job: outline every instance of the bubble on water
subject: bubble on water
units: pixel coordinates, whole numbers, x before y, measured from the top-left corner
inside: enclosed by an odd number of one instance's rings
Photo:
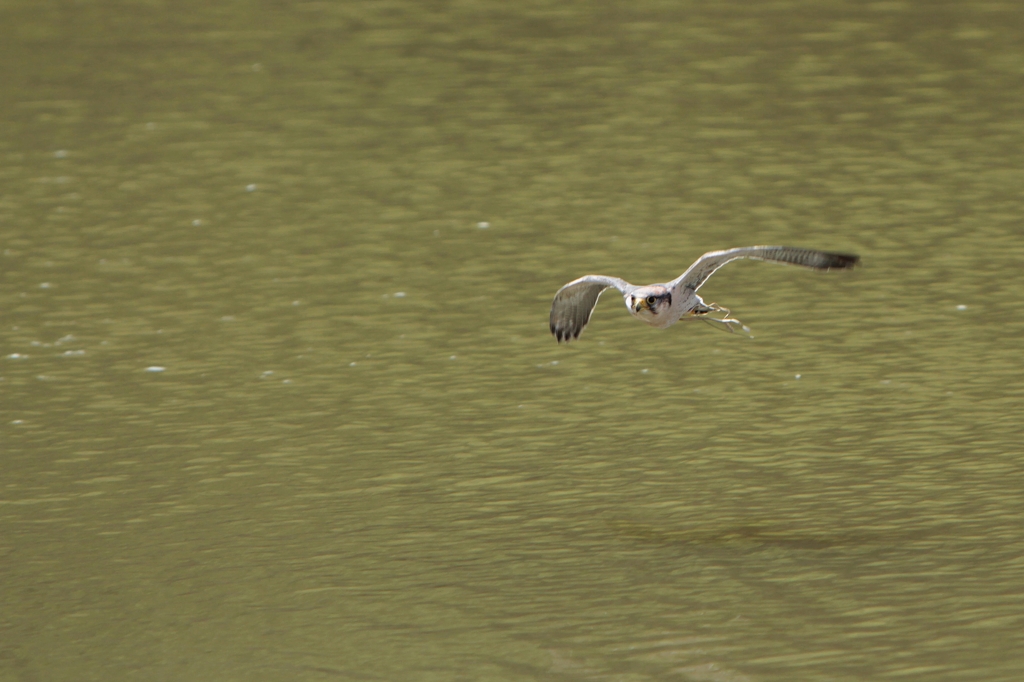
[[[158,373],[163,372],[167,369],[162,366],[150,366],[146,367],[144,371],[151,373]]]

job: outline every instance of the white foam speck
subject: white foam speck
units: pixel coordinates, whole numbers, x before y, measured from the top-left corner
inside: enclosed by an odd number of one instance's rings
[[[254,184],[248,184],[246,187],[246,191],[249,192],[255,192],[257,188],[257,185],[253,183]]]
[[[487,229],[490,227],[490,223],[485,221],[482,221],[477,223],[477,228],[482,229]]]
[[[164,372],[166,368],[162,366],[150,366],[146,367],[144,371],[154,373]]]
[[[962,311],[967,310],[967,305],[963,304],[960,304],[956,306],[957,311]]]

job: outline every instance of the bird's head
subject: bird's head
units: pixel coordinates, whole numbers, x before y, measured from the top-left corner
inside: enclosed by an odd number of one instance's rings
[[[637,288],[627,298],[627,305],[631,314],[645,321],[650,321],[656,319],[671,308],[672,300],[671,292],[666,287],[658,285],[653,285]]]

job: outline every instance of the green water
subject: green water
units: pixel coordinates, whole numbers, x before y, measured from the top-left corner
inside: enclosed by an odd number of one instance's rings
[[[0,1],[0,651],[0,680],[683,680],[721,682],[816,680],[1017,680],[1024,677],[1024,461],[1021,261],[1024,257],[1024,13],[1016,3],[888,2],[219,2]],[[562,283],[591,272],[643,283],[671,279],[705,250],[773,242],[860,253],[863,268],[827,274],[746,261],[727,266],[701,290],[753,328],[754,340],[687,323],[661,332],[634,321],[609,294],[579,342],[559,347],[546,330],[550,298]]]

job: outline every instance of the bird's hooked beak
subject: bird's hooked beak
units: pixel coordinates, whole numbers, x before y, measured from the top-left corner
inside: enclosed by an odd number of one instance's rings
[[[652,308],[646,297],[637,297],[633,299],[632,307],[633,313],[639,313],[640,311],[645,309],[649,311],[653,312]]]
[[[639,313],[643,308],[656,315],[655,307],[659,305],[662,301],[666,301],[671,304],[671,294],[663,294],[661,295],[651,295],[633,299],[632,309],[634,313]]]

